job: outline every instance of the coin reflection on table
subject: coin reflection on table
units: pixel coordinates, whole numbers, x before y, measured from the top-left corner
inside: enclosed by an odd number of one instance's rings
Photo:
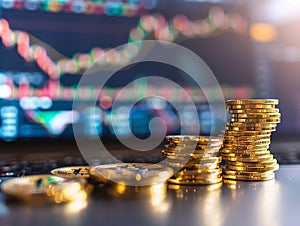
[[[193,213],[186,213],[187,218],[190,216],[197,217],[197,219],[187,219],[191,222],[197,222],[201,225],[221,225],[222,221],[224,218],[224,208],[221,204],[222,183],[218,183],[210,185],[200,186],[181,185],[169,184],[168,189],[169,189],[168,194],[175,196],[172,200],[173,200],[173,207],[175,213],[177,208],[185,209],[186,208],[193,207]],[[176,202],[180,203],[177,206]]]
[[[274,225],[272,226],[280,225],[278,218],[281,215],[280,210],[278,203],[280,203],[280,184],[276,180],[262,181],[257,182],[255,181],[251,182],[247,181],[224,180],[223,186],[231,192],[231,198],[236,202],[234,202],[236,206],[231,206],[232,209],[236,208],[238,209],[245,203],[249,203],[249,200],[251,200],[252,206],[246,208],[258,213],[255,213],[256,216],[259,216],[256,220],[257,225]]]

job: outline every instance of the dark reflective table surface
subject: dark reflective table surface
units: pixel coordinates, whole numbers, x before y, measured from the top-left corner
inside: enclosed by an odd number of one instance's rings
[[[153,225],[164,226],[168,225],[173,226],[181,225],[194,226],[208,225],[215,226],[223,225],[234,226],[252,226],[269,225],[274,226],[285,225],[300,225],[300,165],[293,165],[289,166],[281,166],[279,171],[276,172],[276,180],[263,182],[235,182],[231,181],[220,184],[208,186],[169,186],[166,198],[159,193],[147,197],[113,198],[100,194],[93,195],[86,201],[65,204],[47,205],[26,205],[7,201],[4,194],[0,192],[0,226],[20,225],[24,226],[28,225],[47,225],[51,226],[62,225],[84,225],[88,226],[99,225],[144,226]]]

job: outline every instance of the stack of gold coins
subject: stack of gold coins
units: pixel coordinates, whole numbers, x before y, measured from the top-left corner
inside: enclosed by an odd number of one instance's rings
[[[196,136],[172,135],[174,136],[167,136],[166,139],[168,143],[162,151],[164,155],[167,159],[167,165],[172,168],[177,172],[168,181],[169,183],[181,185],[198,185],[211,184],[218,183],[222,181],[222,169],[220,168],[221,158],[219,151],[224,139],[220,137]]]
[[[238,180],[248,180],[252,181],[259,180],[268,180],[276,178],[274,173],[279,167],[277,161],[269,151],[269,146],[271,142],[271,133],[276,130],[276,126],[280,121],[280,116],[279,109],[275,107],[278,103],[278,99],[244,99],[240,100],[230,100],[226,102],[226,108],[229,112],[231,117],[229,122],[227,122],[223,146],[220,151],[222,156],[226,163],[226,165],[223,171],[223,178]]]

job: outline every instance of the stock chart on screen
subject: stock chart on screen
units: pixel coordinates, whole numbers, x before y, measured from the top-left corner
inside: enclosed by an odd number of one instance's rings
[[[117,134],[125,137],[130,133],[122,123],[125,115],[130,111],[130,120],[131,130],[138,136],[148,136],[150,132],[147,126],[153,117],[160,117],[165,122],[168,134],[180,131],[180,122],[177,110],[183,112],[183,123],[190,124],[189,106],[185,105],[186,100],[178,94],[178,89],[171,87],[162,87],[147,82],[147,76],[159,76],[168,78],[183,86],[196,104],[202,133],[210,133],[210,110],[202,90],[195,86],[181,70],[170,66],[152,62],[127,65],[140,51],[139,45],[130,45],[120,50],[113,50],[117,46],[144,40],[160,40],[179,44],[191,50],[201,57],[212,70],[219,82],[226,99],[239,98],[251,98],[256,96],[254,71],[252,42],[248,34],[249,21],[247,8],[242,4],[188,1],[125,0],[121,1],[97,0],[57,0],[53,1],[31,0],[24,1],[16,0],[2,0],[0,22],[0,138],[7,141],[22,139],[31,139],[46,138],[52,139],[69,138],[73,136],[72,124],[83,124],[82,136],[112,138]],[[87,69],[94,65],[97,60],[98,65],[125,66],[122,70],[115,73],[101,91],[94,84],[78,87],[76,86]],[[142,77],[146,78],[135,83],[122,97],[122,106],[115,111],[111,111],[114,100],[122,88],[130,82]],[[131,110],[127,103],[139,99],[143,95],[154,91],[165,98],[148,98],[138,101]],[[72,109],[73,98],[82,103],[82,112],[77,112]],[[181,108],[176,110],[168,101],[180,104]],[[113,129],[111,124],[112,118],[117,122],[117,126]],[[89,104],[97,99],[95,106],[91,108]],[[213,95],[213,87],[209,92]]]

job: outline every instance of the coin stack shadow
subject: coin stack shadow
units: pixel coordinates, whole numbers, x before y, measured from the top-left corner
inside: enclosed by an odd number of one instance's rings
[[[269,150],[269,146],[271,142],[271,133],[276,130],[277,123],[280,123],[280,116],[279,109],[275,107],[279,101],[276,99],[243,99],[239,100],[230,100],[226,102],[226,109],[228,110],[231,117],[229,122],[227,122],[226,127],[223,147],[219,150],[225,162],[225,166],[223,170],[223,179],[246,180],[252,181],[263,180],[270,180],[275,178],[274,171],[278,170],[279,165]]]
[[[224,139],[220,137],[194,136],[174,135],[176,136],[165,136],[168,143],[163,150],[163,154],[167,159],[167,165],[175,170],[176,173],[170,178],[168,180],[169,183],[181,185],[200,185],[213,184],[218,183],[222,181],[222,169],[220,168],[220,164],[222,160],[219,151]]]

